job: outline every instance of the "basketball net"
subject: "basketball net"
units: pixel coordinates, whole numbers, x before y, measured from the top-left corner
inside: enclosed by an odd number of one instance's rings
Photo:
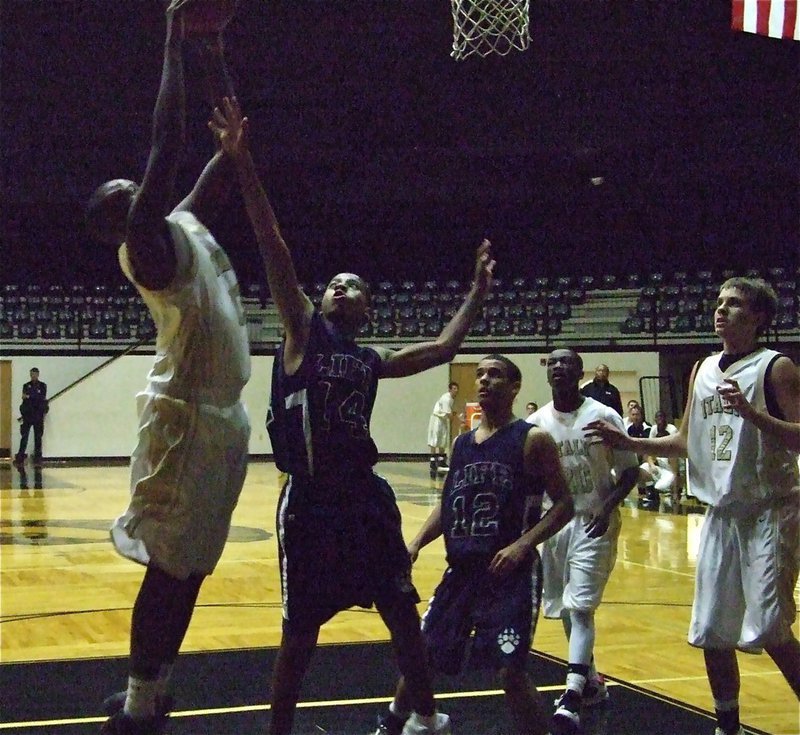
[[[484,57],[492,53],[503,56],[514,50],[525,50],[529,45],[529,0],[451,0],[454,29],[452,56],[458,61],[474,53]]]

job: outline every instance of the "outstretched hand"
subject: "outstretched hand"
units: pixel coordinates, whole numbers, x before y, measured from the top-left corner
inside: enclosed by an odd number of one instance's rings
[[[476,288],[482,293],[488,293],[491,287],[492,282],[493,272],[496,262],[492,257],[491,244],[488,239],[484,239],[477,250],[474,283]]]
[[[236,98],[225,97],[222,101],[222,109],[215,107],[212,117],[208,124],[218,141],[223,152],[233,158],[243,155],[247,150],[247,139],[248,119],[242,116],[241,109]]]
[[[631,449],[632,445],[631,437],[625,432],[615,425],[602,419],[598,419],[589,423],[583,428],[586,438],[598,438],[611,447],[621,449]]]

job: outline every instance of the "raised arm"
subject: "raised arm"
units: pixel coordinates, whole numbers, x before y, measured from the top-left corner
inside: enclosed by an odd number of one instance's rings
[[[154,290],[164,288],[173,278],[176,265],[174,247],[164,218],[169,212],[179,159],[185,136],[185,101],[183,55],[183,31],[182,14],[168,10],[166,18],[167,25],[161,81],[153,117],[151,148],[142,184],[135,195],[128,216],[126,240],[130,260],[136,279],[145,287]]]
[[[239,179],[247,211],[255,232],[260,254],[264,262],[270,291],[286,333],[285,360],[290,363],[294,355],[303,353],[313,310],[313,305],[300,287],[290,252],[282,236],[274,212],[259,178],[247,142],[247,118],[243,118],[237,100],[225,98],[223,107],[215,109],[213,117],[209,124],[218,136],[223,151],[231,158]]]
[[[781,355],[774,363],[769,378],[778,406],[784,419],[770,415],[767,411],[759,411],[746,399],[735,380],[725,379],[726,385],[717,390],[727,405],[738,411],[741,417],[751,422],[761,431],[773,437],[790,450],[800,453],[800,373],[790,358]]]
[[[235,179],[235,173],[231,160],[221,149],[218,137],[214,136],[218,150],[205,167],[192,190],[173,211],[190,211],[208,227],[228,199]],[[215,108],[222,108],[224,98],[234,98],[233,87],[227,68],[224,55],[224,46],[222,33],[215,36],[198,39],[199,49],[206,89],[206,96],[212,112]]]
[[[599,437],[606,443],[616,449],[629,450],[641,455],[652,455],[660,457],[683,457],[687,456],[688,438],[688,426],[693,397],[693,389],[695,378],[699,366],[699,362],[694,367],[689,381],[688,396],[679,432],[664,437],[648,438],[633,438],[617,426],[604,420],[597,420],[589,423],[583,429],[587,437]]]
[[[455,356],[479,311],[491,287],[493,270],[495,266],[491,251],[491,243],[485,239],[477,249],[474,279],[470,290],[458,311],[448,323],[435,341],[425,342],[403,348],[397,351],[380,350],[383,358],[382,377],[402,377],[418,373],[435,366],[451,361]]]

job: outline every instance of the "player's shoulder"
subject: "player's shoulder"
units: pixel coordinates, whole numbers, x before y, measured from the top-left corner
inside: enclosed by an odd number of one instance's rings
[[[535,412],[524,419],[527,423],[535,426],[539,426],[546,423],[553,418],[553,402],[551,401],[535,411]]]
[[[619,416],[615,409],[590,396],[586,396],[584,401],[578,410],[584,413],[594,413],[599,415],[603,418],[606,418],[610,416]]]

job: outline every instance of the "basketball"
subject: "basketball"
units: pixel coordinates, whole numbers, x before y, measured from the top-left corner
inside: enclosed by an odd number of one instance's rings
[[[234,15],[239,0],[172,0],[168,8],[175,12],[180,12],[183,17],[184,25],[184,33],[186,37],[198,37],[218,34],[222,31]]]

